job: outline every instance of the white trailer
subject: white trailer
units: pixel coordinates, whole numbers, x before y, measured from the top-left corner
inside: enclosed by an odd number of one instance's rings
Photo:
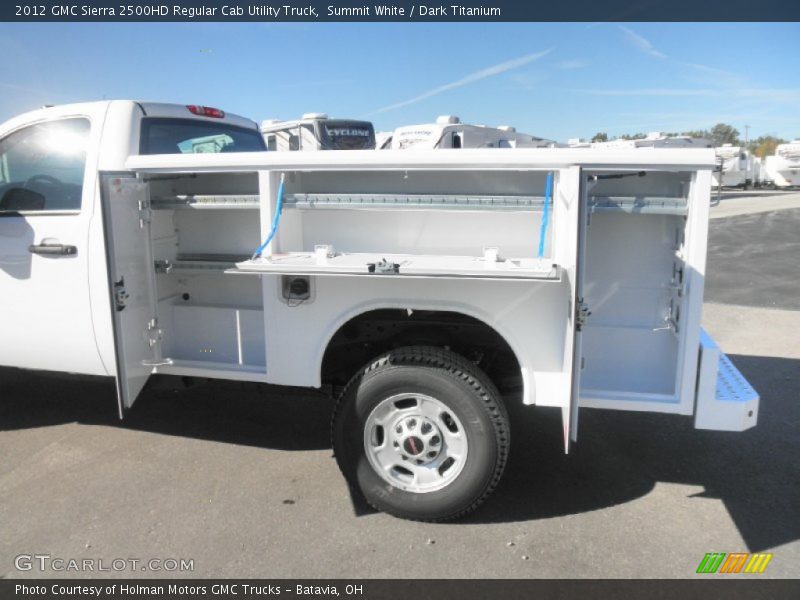
[[[756,425],[759,396],[700,327],[713,151],[551,149],[312,152],[139,155],[152,129],[135,102],[114,101],[61,107],[26,114],[0,126],[0,291],[3,334],[0,365],[116,377],[120,416],[131,410],[151,374],[194,376],[318,388],[326,383],[342,390],[333,416],[333,446],[338,463],[350,483],[375,507],[401,517],[429,520],[454,519],[476,508],[498,483],[508,456],[511,428],[504,401],[560,410],[565,451],[577,438],[580,411],[591,408],[668,413],[694,418],[696,428],[741,431]]]
[[[355,150],[374,149],[376,145],[374,128],[371,122],[351,119],[332,119],[325,113],[307,113],[297,120],[287,120],[269,119],[262,122],[260,127],[269,151]]]
[[[629,139],[624,139],[620,138],[603,142],[593,142],[583,147],[590,147],[599,149],[648,148],[713,148],[712,142],[706,138],[680,135],[676,136],[666,135],[660,132],[649,132],[645,138]]]
[[[740,187],[746,189],[753,184],[753,155],[743,147],[724,144],[715,149],[717,160],[717,166],[712,177],[712,187]]]
[[[459,117],[450,115],[438,116],[434,123],[404,126],[394,130],[391,139],[391,148],[397,150],[408,150],[482,148],[544,148],[557,146],[555,142],[527,134],[517,132],[515,128],[510,126],[489,127],[484,125],[473,125],[462,123]]]
[[[793,140],[792,142],[778,145],[773,156],[766,157],[765,162],[765,167],[767,183],[775,187],[783,188],[796,186],[800,186],[800,140]]]

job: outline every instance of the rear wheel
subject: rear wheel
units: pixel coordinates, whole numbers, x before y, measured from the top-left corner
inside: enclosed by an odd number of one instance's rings
[[[375,359],[354,376],[341,395],[333,417],[332,440],[338,464],[351,485],[361,491],[368,502],[379,510],[404,518],[434,521],[458,518],[477,508],[496,486],[506,463],[509,445],[508,417],[496,388],[479,368],[455,353],[438,348],[419,346],[393,350]]]

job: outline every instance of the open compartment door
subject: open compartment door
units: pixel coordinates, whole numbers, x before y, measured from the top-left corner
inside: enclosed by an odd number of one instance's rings
[[[588,309],[583,301],[582,282],[586,214],[585,209],[583,177],[580,167],[572,167],[560,171],[554,197],[554,210],[555,216],[553,240],[554,244],[554,259],[561,267],[564,278],[568,285],[568,309],[565,324],[562,377],[559,401],[561,407],[565,452],[569,451],[570,441],[577,441],[578,415],[578,408],[582,362],[581,347],[581,330],[583,321],[588,315]]]
[[[101,180],[101,194],[116,362],[116,377],[120,418],[132,406],[151,374],[158,345],[154,274],[149,235],[149,209],[148,186],[132,177],[107,175]]]

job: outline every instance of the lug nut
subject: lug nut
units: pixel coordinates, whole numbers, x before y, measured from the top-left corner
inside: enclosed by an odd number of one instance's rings
[[[430,444],[434,446],[439,445],[440,441],[441,441],[439,437],[440,436],[433,436],[430,440]]]

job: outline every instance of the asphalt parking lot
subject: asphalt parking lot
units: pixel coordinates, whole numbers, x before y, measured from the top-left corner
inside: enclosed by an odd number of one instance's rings
[[[571,455],[562,455],[560,413],[512,406],[513,448],[504,480],[487,504],[463,522],[436,525],[407,522],[373,512],[351,496],[332,458],[328,435],[330,400],[318,393],[220,381],[178,392],[150,388],[139,400],[126,423],[118,423],[112,381],[39,376],[15,370],[0,370],[0,577],[83,575],[15,570],[14,556],[41,553],[66,558],[194,559],[194,570],[169,576],[210,577],[308,577],[389,578],[470,577],[691,577],[706,552],[770,552],[775,555],[763,577],[800,577],[800,195],[732,195],[712,211],[704,324],[762,396],[758,427],[741,434],[693,430],[691,419],[665,415],[583,410],[579,443]],[[161,572],[124,573],[120,576],[161,576]]]

